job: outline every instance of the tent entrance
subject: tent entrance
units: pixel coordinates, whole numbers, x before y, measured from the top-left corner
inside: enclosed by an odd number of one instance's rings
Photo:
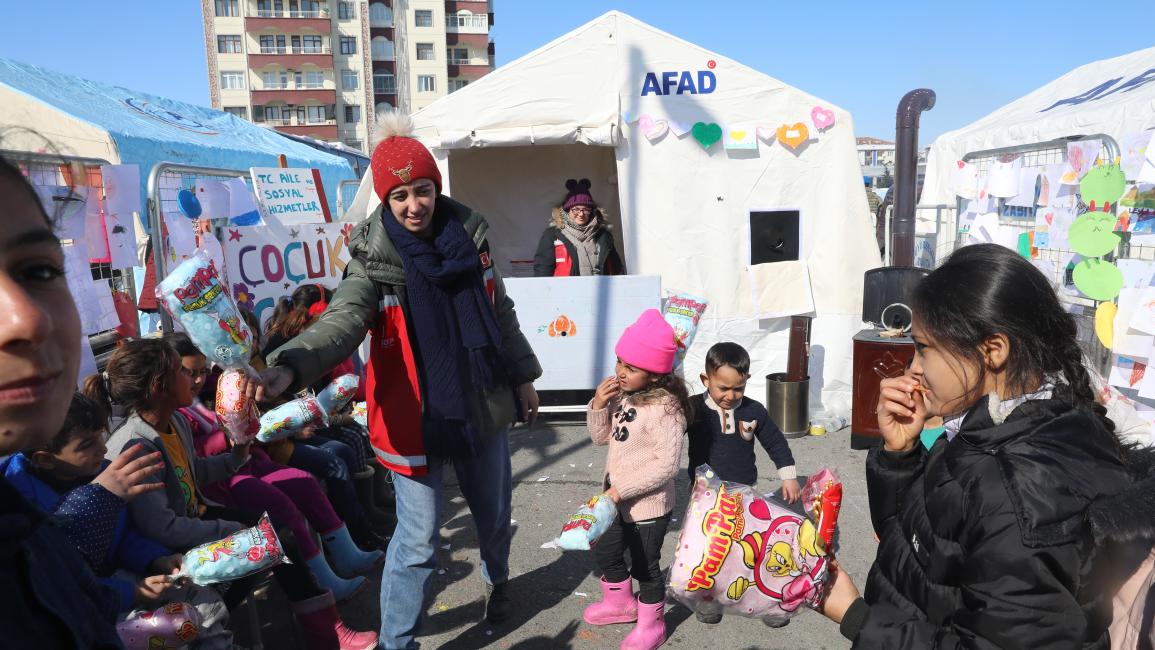
[[[564,199],[566,179],[590,178],[592,196],[608,214],[619,253],[623,256],[627,269],[631,269],[631,260],[625,258],[626,249],[621,225],[622,219],[616,181],[616,162],[613,147],[574,144],[479,148],[452,150],[449,156],[449,195],[484,214],[491,227],[490,244],[497,265],[506,277],[532,277],[532,263],[539,239],[549,222],[552,209]]]

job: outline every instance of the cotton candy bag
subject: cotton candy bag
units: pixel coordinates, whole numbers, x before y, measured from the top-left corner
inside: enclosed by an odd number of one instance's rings
[[[117,633],[127,650],[154,650],[182,648],[199,638],[202,622],[200,614],[191,604],[180,602],[172,602],[152,611],[133,612],[123,621],[117,624]]]
[[[243,444],[254,439],[261,428],[255,404],[247,397],[242,389],[245,372],[238,370],[230,369],[223,372],[218,380],[215,404],[215,410],[225,432],[234,444]]]
[[[833,549],[833,538],[835,533],[843,495],[843,486],[837,474],[828,468],[824,468],[809,477],[801,492],[801,500],[806,511],[815,522],[825,547],[828,551]]]
[[[686,353],[693,341],[699,321],[708,305],[706,300],[693,295],[678,293],[670,293],[664,302],[662,311],[664,319],[675,330],[676,344],[676,367],[681,365]]]
[[[579,508],[577,512],[570,516],[562,528],[561,534],[553,540],[553,545],[564,550],[588,550],[613,523],[618,513],[616,505],[613,500],[604,494],[599,494],[588,501]]]
[[[236,580],[279,564],[289,562],[268,516],[265,512],[255,526],[236,532],[221,540],[195,547],[184,554],[178,578],[186,578],[201,586],[217,583]]]
[[[826,552],[813,522],[774,500],[760,495],[749,486],[721,481],[707,465],[698,468],[670,574],[669,594],[693,610],[705,602],[725,613],[765,619],[771,622],[783,622],[794,616],[802,605],[817,607],[821,599],[828,573]]]
[[[286,403],[266,412],[260,419],[260,429],[257,435],[257,440],[261,442],[270,442],[287,437],[301,431],[309,426],[323,427],[328,425],[328,415],[315,397],[309,396]]]
[[[362,426],[367,428],[367,403],[362,401],[354,403],[351,414],[355,422],[356,422]]]
[[[252,353],[253,338],[232,297],[225,288],[215,263],[204,251],[200,251],[174,268],[156,287],[156,296],[174,320],[178,321],[196,346],[212,362],[224,368],[241,369],[254,374],[248,362]]]
[[[320,393],[315,397],[327,414],[334,415],[344,409],[356,394],[360,381],[357,375],[351,374],[346,374],[336,378]]]

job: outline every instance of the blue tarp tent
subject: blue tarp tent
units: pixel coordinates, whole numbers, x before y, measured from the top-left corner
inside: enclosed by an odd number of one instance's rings
[[[278,155],[285,154],[290,167],[319,168],[332,215],[337,215],[336,204],[339,181],[357,178],[348,162],[339,156],[328,154],[227,113],[101,83],[10,60],[0,58],[0,127],[25,127],[46,138],[65,155],[104,159],[112,163],[136,164],[140,166],[144,204],[144,180],[155,163],[167,161],[186,165],[247,171],[251,167],[278,167]],[[1,148],[12,150],[36,150],[43,145],[33,137],[16,133],[6,134]]]

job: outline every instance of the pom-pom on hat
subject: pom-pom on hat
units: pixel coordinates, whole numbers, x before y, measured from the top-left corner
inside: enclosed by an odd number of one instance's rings
[[[427,148],[412,136],[413,126],[411,119],[406,115],[394,112],[383,112],[377,116],[377,126],[375,132],[376,143],[371,156],[371,170],[373,177],[374,190],[383,203],[391,191],[398,186],[423,178],[428,178],[434,182],[439,194],[442,188],[441,174],[432,155]]]
[[[676,336],[673,328],[656,309],[648,309],[631,325],[626,328],[615,347],[617,357],[631,366],[656,374],[666,374],[673,370],[676,353]]]
[[[579,181],[572,179],[566,181],[567,194],[563,203],[563,209],[567,211],[573,207],[578,206],[584,206],[592,208],[596,208],[596,203],[590,193],[591,181],[584,178]]]

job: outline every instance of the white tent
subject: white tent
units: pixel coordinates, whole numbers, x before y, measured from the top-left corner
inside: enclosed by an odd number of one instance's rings
[[[616,12],[609,12],[414,114],[418,137],[432,149],[442,167],[446,192],[488,216],[496,261],[507,275],[514,271],[513,261],[532,259],[551,208],[564,197],[566,178],[591,178],[594,196],[614,217],[616,238],[630,274],[661,276],[663,288],[704,296],[710,304],[687,359],[687,376],[696,378],[709,345],[723,339],[746,345],[754,361],[750,394],[761,400],[766,373],[785,370],[789,315],[813,313],[811,392],[850,392],[852,335],[860,329],[863,272],[880,264],[867,207],[849,113],[768,76]],[[750,265],[750,209],[785,209],[800,211],[801,235],[799,260]],[[779,125],[805,125],[810,139],[794,152],[773,138]],[[697,123],[722,125],[723,140],[705,149],[686,129]],[[814,108],[829,109],[833,124],[820,131],[811,116]],[[359,198],[363,209],[376,202],[365,181]],[[668,123],[670,131],[652,141],[643,134],[643,123],[654,133]]]
[[[1073,136],[1108,135],[1120,144],[1127,135],[1155,127],[1155,46],[1115,58],[1093,62],[1079,67],[1046,85],[962,128],[939,136],[930,149],[924,186],[920,204],[955,204],[955,194],[950,182],[950,167],[969,153],[1040,143]]]

